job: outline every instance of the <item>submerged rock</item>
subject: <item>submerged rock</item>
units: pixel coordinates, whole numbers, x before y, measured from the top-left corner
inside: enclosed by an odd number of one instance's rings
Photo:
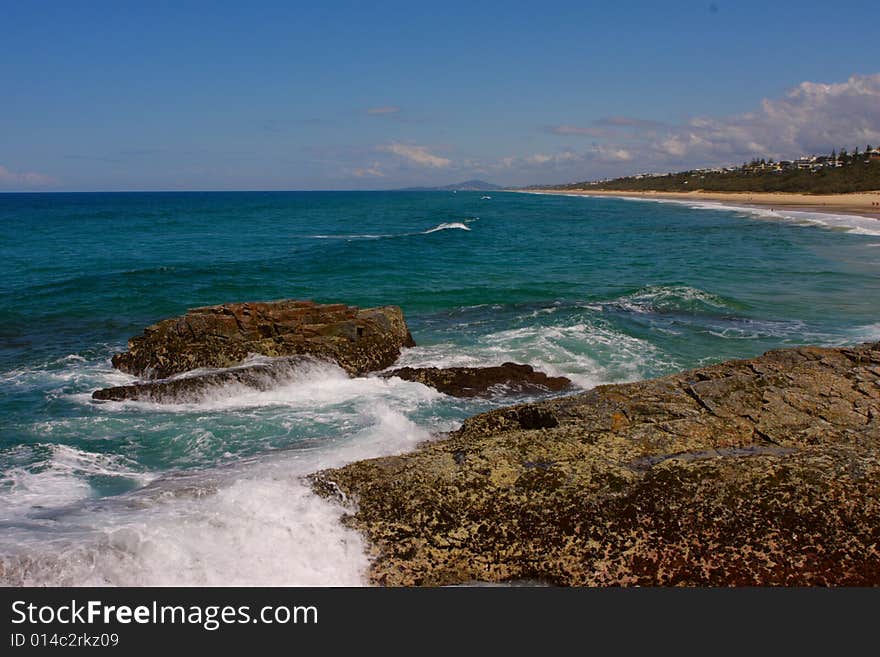
[[[308,354],[337,363],[354,376],[389,367],[398,357],[402,346],[415,346],[400,308],[393,306],[362,309],[342,304],[321,305],[310,301],[283,300],[272,302],[233,303],[192,309],[182,316],[164,320],[144,330],[144,334],[129,340],[128,351],[112,357],[113,365],[119,370],[149,379],[161,379],[199,368],[224,368],[240,364],[247,356],[255,354],[273,357]]]
[[[266,391],[292,379],[300,367],[314,361],[309,356],[292,356],[272,359],[225,369],[205,372],[173,378],[113,387],[95,391],[92,395],[93,399],[99,401],[144,401],[156,403],[175,403],[196,402],[202,399],[213,390],[222,386],[236,384],[256,390]]]
[[[405,367],[382,373],[383,377],[398,377],[405,380],[418,382],[436,389],[445,394],[458,397],[485,396],[497,391],[509,394],[552,391],[556,392],[566,389],[571,385],[571,381],[564,377],[550,377],[528,365],[507,362],[499,366],[470,368],[466,367],[438,368],[434,367],[422,368]]]
[[[578,395],[500,409],[472,417],[444,440],[430,443],[409,454],[363,461],[311,475],[316,492],[357,504],[345,522],[363,532],[373,545],[372,582],[387,585],[437,585],[476,581],[538,580],[568,585],[880,585],[880,342],[851,348],[802,348],[774,351],[756,359],[733,361],[644,382],[602,386]]]

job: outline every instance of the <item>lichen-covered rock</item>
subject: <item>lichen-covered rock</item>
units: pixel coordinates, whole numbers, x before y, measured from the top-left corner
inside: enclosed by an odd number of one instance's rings
[[[528,365],[507,362],[499,366],[484,367],[420,368],[405,367],[382,373],[383,377],[398,377],[405,380],[417,382],[432,387],[445,394],[458,397],[488,396],[494,393],[513,394],[544,392],[556,392],[566,389],[571,385],[571,381],[564,377],[550,377]]]
[[[362,531],[373,545],[372,582],[388,585],[437,585],[471,581],[538,580],[571,585],[880,585],[880,343],[848,348],[801,348],[771,352],[752,360],[733,361],[648,381],[599,387],[582,394],[497,410],[471,418],[445,440],[426,444],[412,454],[363,461],[312,475],[315,490],[353,504],[346,522]]]
[[[337,363],[352,375],[359,375],[391,366],[398,357],[402,347],[414,345],[400,308],[392,306],[365,309],[339,304],[320,305],[310,301],[283,300],[272,302],[235,303],[192,309],[182,316],[164,320],[144,330],[144,334],[129,340],[128,351],[112,357],[114,368],[149,379],[162,378],[200,368],[224,368],[236,365],[252,354],[274,357],[308,354]]]

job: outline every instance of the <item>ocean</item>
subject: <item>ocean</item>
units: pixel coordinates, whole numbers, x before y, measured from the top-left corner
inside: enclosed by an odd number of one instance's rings
[[[579,388],[642,379],[796,344],[840,345],[880,339],[880,221],[858,217],[638,200],[479,192],[270,192],[234,193],[0,194],[0,583],[34,585],[358,585],[366,582],[368,545],[340,522],[344,508],[312,494],[302,476],[353,460],[406,451],[473,414],[530,398],[454,399],[416,383],[372,377],[350,379],[333,364],[307,364],[274,390],[258,392],[229,385],[197,404],[94,403],[92,390],[135,380],[112,369],[109,358],[149,324],[200,305],[286,298],[402,307],[418,347],[404,351],[399,364],[418,366],[492,365],[515,360],[573,380]]]

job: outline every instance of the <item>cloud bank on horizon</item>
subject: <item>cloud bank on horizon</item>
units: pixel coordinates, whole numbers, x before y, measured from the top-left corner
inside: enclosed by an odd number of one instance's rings
[[[417,169],[444,169],[451,178],[484,176],[515,184],[583,180],[641,172],[678,170],[694,167],[736,164],[754,157],[792,158],[807,154],[880,143],[880,78],[879,74],[855,75],[840,83],[802,82],[780,98],[764,99],[754,111],[725,117],[697,116],[675,125],[638,117],[616,116],[598,118],[581,125],[575,123],[544,126],[544,133],[565,138],[569,141],[558,149],[493,159],[442,157],[433,154],[429,145],[396,143],[378,146],[377,151],[397,156],[397,161],[375,159],[370,166],[353,169],[358,177],[385,177],[385,171],[393,170],[396,175],[418,175]]]
[[[0,190],[7,189],[37,189],[55,186],[58,182],[55,178],[45,174],[36,172],[17,172],[0,165]]]
[[[724,117],[698,116],[675,125],[642,118],[618,116],[595,119],[584,125],[566,124],[545,127],[545,132],[570,139],[560,150],[507,157],[480,164],[473,172],[514,179],[521,183],[588,179],[641,172],[678,170],[693,167],[735,164],[756,157],[790,158],[812,153],[826,153],[834,149],[860,147],[880,143],[880,78],[879,74],[855,75],[841,83],[802,82],[780,98],[763,100],[755,111]],[[589,140],[589,145],[579,144],[572,139]]]
[[[754,156],[791,157],[814,152],[826,152],[833,148],[863,146],[867,143],[880,141],[880,74],[852,77],[844,83],[830,84],[803,82],[780,99],[764,99],[759,109],[745,114],[722,118],[696,117],[681,125],[669,126],[634,123],[627,125],[629,144],[634,139],[648,144],[649,151],[659,163],[683,163],[697,159],[712,164],[724,162],[736,163],[740,160]]]
[[[466,152],[467,144],[438,143],[419,138],[419,126],[408,122],[402,109],[396,105],[378,105],[358,112],[363,116],[396,118],[387,125],[388,138],[369,145],[338,145],[319,151],[324,173],[333,188],[399,187],[414,184],[441,184],[477,177],[509,185],[560,183],[647,172],[672,171],[695,167],[737,164],[754,157],[791,158],[806,154],[880,143],[880,73],[853,76],[839,83],[802,82],[780,97],[763,99],[753,111],[727,116],[697,116],[674,123],[636,116],[570,117],[566,123],[550,124],[537,120],[522,130],[537,133],[531,141],[537,145],[533,150],[504,156]],[[70,188],[48,161],[37,173],[0,159],[0,190],[19,191]],[[121,168],[123,159],[91,156],[92,160],[106,160]],[[260,189],[258,177],[237,188]],[[309,124],[306,128],[333,127],[331,121]],[[264,188],[297,188],[280,181]],[[293,121],[275,126],[275,131],[303,122]],[[235,182],[212,188],[235,188]],[[456,126],[445,126],[441,133]]]
[[[410,144],[395,143],[379,146],[377,150],[393,154],[412,164],[419,166],[435,168],[444,168],[448,167],[453,163],[450,159],[436,155],[428,150],[428,147]]]
[[[567,139],[558,148],[497,158],[459,156],[446,145],[444,155],[436,155],[437,146],[407,142],[380,144],[362,156],[372,158],[368,163],[354,164],[346,170],[357,179],[381,179],[383,184],[398,180],[439,181],[438,171],[445,173],[443,181],[483,176],[507,184],[522,184],[576,181],[646,172],[663,172],[697,167],[739,164],[754,157],[791,158],[813,153],[826,153],[834,149],[880,144],[880,74],[856,75],[841,83],[802,82],[781,97],[764,99],[754,111],[728,116],[696,116],[676,124],[630,116],[608,116],[581,123],[544,125],[542,133]]]

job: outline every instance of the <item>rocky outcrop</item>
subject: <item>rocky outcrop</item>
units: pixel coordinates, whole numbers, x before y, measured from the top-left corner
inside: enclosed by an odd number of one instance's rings
[[[211,391],[223,386],[238,385],[255,390],[263,391],[271,389],[291,380],[296,376],[297,370],[314,360],[309,356],[292,356],[269,359],[263,361],[230,368],[159,380],[97,390],[91,395],[95,401],[142,401],[156,403],[178,403],[197,402],[205,398]]]
[[[405,380],[417,382],[432,387],[445,394],[458,397],[488,396],[494,393],[503,394],[515,394],[545,392],[558,392],[571,386],[571,381],[564,377],[550,377],[528,365],[507,362],[499,366],[469,368],[465,367],[441,368],[432,367],[424,368],[405,367],[382,373],[383,377],[398,377]]]
[[[283,300],[272,302],[233,303],[192,309],[182,316],[164,320],[144,330],[144,334],[129,340],[127,351],[113,357],[113,367],[143,378],[160,379],[199,368],[225,368],[237,365],[251,354],[276,357],[308,354],[337,363],[354,376],[389,367],[396,361],[403,346],[415,346],[401,311],[395,306],[362,309],[342,304],[321,305],[310,301]]]
[[[364,461],[312,475],[315,490],[353,505],[346,522],[362,531],[373,545],[372,582],[389,585],[436,585],[473,581],[538,580],[571,585],[880,585],[880,343],[850,348],[801,348],[771,352],[752,360],[734,361],[649,381],[598,387],[582,394],[501,409],[472,417],[444,440],[424,445],[414,453]]]

